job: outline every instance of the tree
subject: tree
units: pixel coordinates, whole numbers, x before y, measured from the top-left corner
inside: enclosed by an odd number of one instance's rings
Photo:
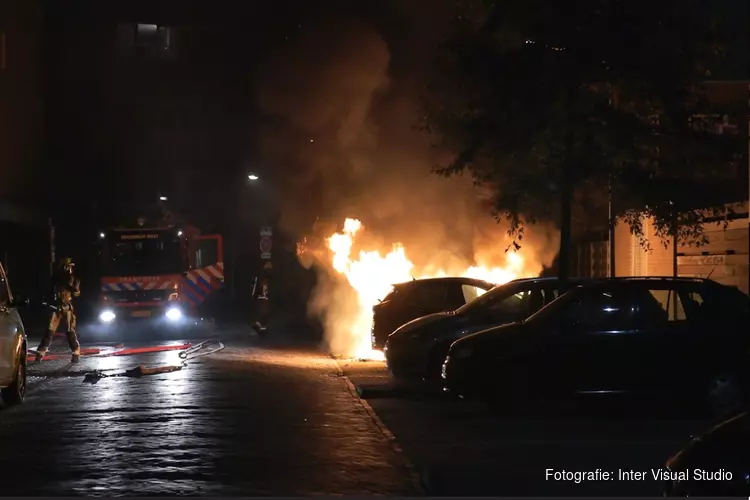
[[[735,150],[716,136],[695,126],[691,116],[708,111],[700,83],[710,77],[710,67],[723,56],[715,19],[708,15],[698,0],[647,2],[640,0],[584,0],[570,1],[516,0],[468,0],[460,3],[454,33],[446,40],[438,59],[439,76],[427,89],[422,127],[439,138],[439,145],[456,153],[452,162],[435,170],[447,176],[469,171],[477,184],[492,188],[494,213],[511,222],[511,233],[521,243],[525,223],[554,219],[562,229],[558,271],[563,280],[569,276],[572,213],[576,210],[583,215],[601,209],[610,185],[617,203],[617,215],[624,216],[632,231],[642,237],[641,215],[652,216],[665,237],[675,233],[679,219],[684,239],[696,242],[700,239],[700,217],[677,216],[675,206],[683,185],[699,182],[728,168],[728,158]]]

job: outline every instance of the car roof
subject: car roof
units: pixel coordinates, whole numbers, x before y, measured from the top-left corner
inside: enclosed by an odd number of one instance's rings
[[[544,276],[546,277],[541,277],[523,278],[510,281],[509,283],[537,282],[555,282],[560,281],[561,278],[554,276]],[[592,278],[572,277],[568,278],[568,282],[579,283],[592,281]]]
[[[611,283],[656,283],[660,282],[665,283],[679,283],[706,284],[720,286],[726,286],[708,278],[686,277],[662,276],[640,276],[638,277],[625,277],[603,278],[594,279],[590,283],[593,285]]]
[[[496,288],[511,285],[536,284],[537,283],[550,283],[554,284],[560,281],[560,277],[552,277],[548,276],[546,277],[542,277],[522,278],[509,281],[509,282],[497,285]],[[574,285],[584,284],[593,281],[591,278],[584,278],[577,277],[573,278],[569,278],[568,282]]]
[[[399,288],[413,286],[444,283],[458,283],[491,288],[495,286],[494,283],[479,279],[464,277],[439,277],[437,278],[433,278],[415,279],[410,281],[393,284],[392,287]]]

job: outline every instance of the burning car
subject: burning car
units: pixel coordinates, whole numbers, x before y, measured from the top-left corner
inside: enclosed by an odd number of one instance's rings
[[[410,281],[393,285],[391,292],[378,304],[373,307],[373,318],[371,332],[371,344],[373,349],[383,350],[389,335],[402,325],[420,317],[431,314],[454,310],[469,303],[481,295],[492,289],[495,285],[486,281],[463,277],[449,277],[445,278],[430,278]]]
[[[523,320],[554,300],[562,294],[559,278],[550,278],[519,279],[497,286],[476,300],[472,301],[453,311],[436,313],[416,319],[405,324],[390,334],[386,343],[385,352],[389,370],[395,378],[439,378],[442,366],[451,344],[455,341],[471,334],[491,327]],[[570,285],[578,285],[582,280],[571,280]]]

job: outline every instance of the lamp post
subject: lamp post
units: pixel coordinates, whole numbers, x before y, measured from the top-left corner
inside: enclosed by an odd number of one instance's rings
[[[247,223],[254,219],[248,216],[254,209],[254,203],[247,203],[248,196],[252,199],[256,198],[257,192],[250,192],[248,195],[248,186],[253,190],[260,189],[260,176],[253,172],[246,174],[247,184],[239,183],[239,191],[237,195],[239,198],[240,213],[235,219],[234,237],[232,238],[231,273],[232,277],[230,291],[233,302],[237,300],[237,279],[239,275],[237,268],[237,254],[240,248],[238,241]]]

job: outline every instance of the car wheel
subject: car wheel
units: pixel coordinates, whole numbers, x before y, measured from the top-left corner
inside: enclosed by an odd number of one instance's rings
[[[731,416],[743,410],[747,400],[743,386],[738,377],[731,373],[721,373],[712,377],[707,384],[706,393],[706,402],[711,415],[717,417],[722,418]]]
[[[404,370],[401,369],[396,366],[388,364],[387,367],[389,373],[393,379],[398,380],[405,380],[410,378],[408,373]]]
[[[23,403],[25,398],[27,382],[27,374],[25,356],[20,356],[18,360],[14,380],[10,385],[2,390],[2,398],[4,403],[9,406],[14,406]],[[22,352],[26,354],[25,348]]]

